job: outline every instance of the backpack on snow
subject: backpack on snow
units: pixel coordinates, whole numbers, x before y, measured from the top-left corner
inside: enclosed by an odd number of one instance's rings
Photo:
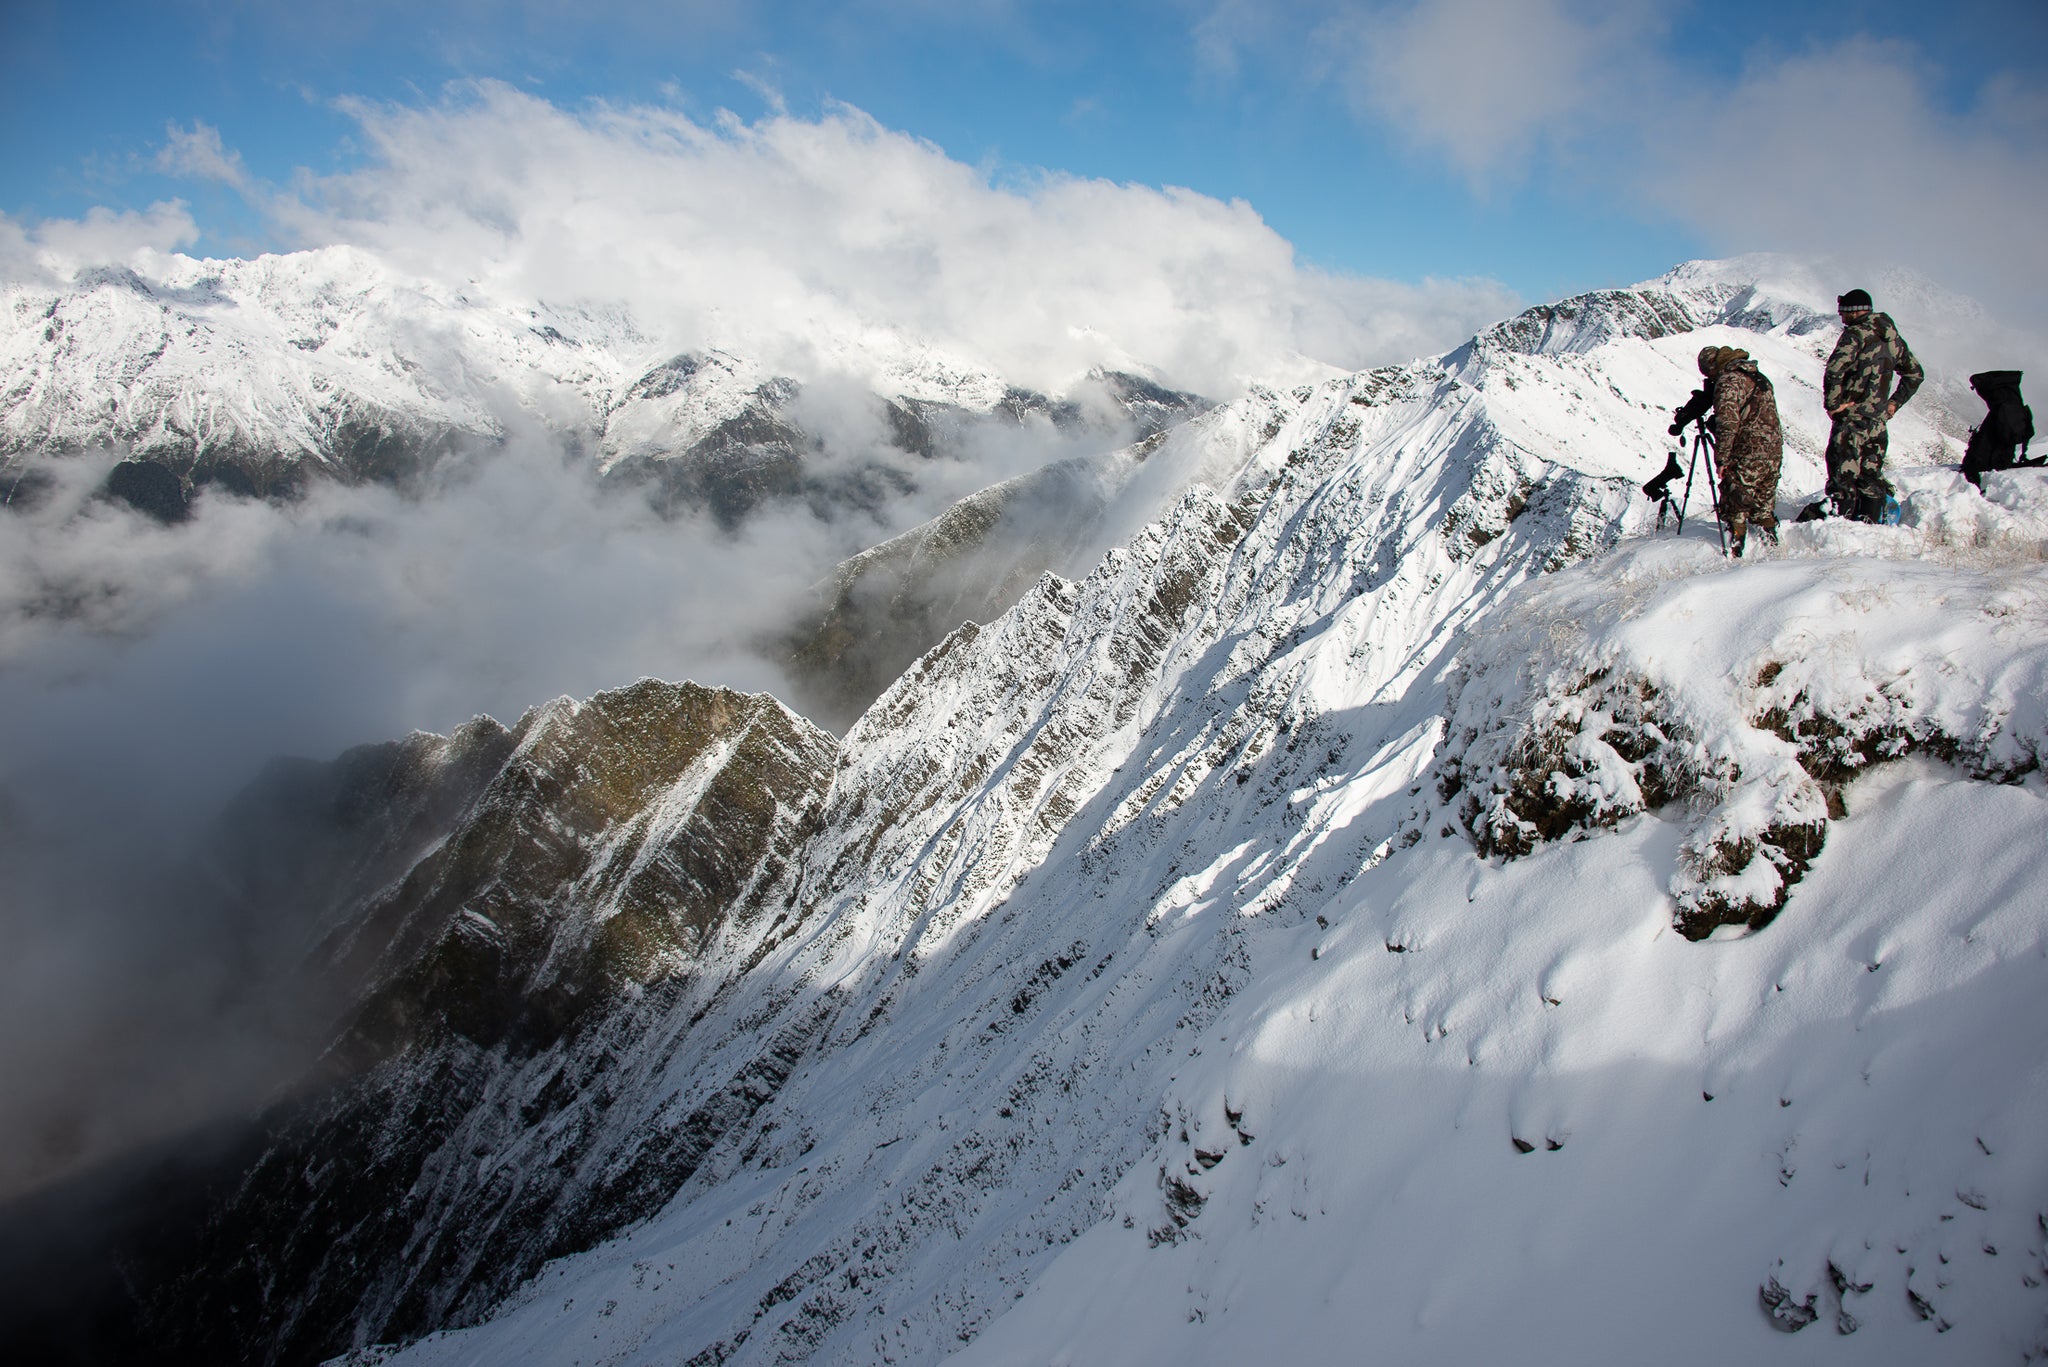
[[[2017,465],[2047,463],[2048,456],[2039,461],[2026,460],[2026,450],[2035,432],[2031,411],[2024,402],[2019,387],[2022,371],[1988,371],[1970,376],[1971,387],[1986,401],[1989,410],[1983,422],[1970,433],[1961,472],[1974,484],[1980,484],[1983,471],[2009,469]]]

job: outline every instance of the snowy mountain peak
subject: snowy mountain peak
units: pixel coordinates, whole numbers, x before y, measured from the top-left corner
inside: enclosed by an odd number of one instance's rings
[[[1447,362],[1454,370],[1471,364],[1473,359],[1503,352],[1553,356],[1587,352],[1623,339],[1653,340],[1716,326],[1803,337],[1826,331],[1831,339],[1836,325],[1831,302],[1824,310],[1766,284],[1756,272],[1774,263],[1767,257],[1750,262],[1687,263],[1657,280],[1626,289],[1598,291],[1535,307],[1480,334],[1473,343],[1452,353]]]
[[[1028,394],[979,364],[888,328],[821,331],[801,355],[769,357],[751,348],[746,328],[718,325],[692,348],[667,345],[660,329],[616,307],[506,299],[479,282],[451,289],[408,278],[357,249],[335,247],[245,261],[156,257],[148,275],[127,267],[87,270],[68,282],[16,281],[0,285],[0,456],[24,460],[106,448],[164,467],[180,480],[179,505],[209,485],[240,494],[289,495],[311,478],[409,483],[457,446],[498,443],[535,428],[593,456],[598,471],[681,491],[727,518],[749,511],[755,484],[785,496],[810,486],[796,471],[859,405],[911,415],[909,441],[931,448],[937,426],[916,413],[941,410],[967,420],[1013,421],[1025,409],[1098,404],[1105,431],[1178,419],[1190,400],[1140,383],[1075,376],[1070,397]],[[794,416],[789,403],[812,380],[836,396]],[[865,452],[834,452],[838,465]]]

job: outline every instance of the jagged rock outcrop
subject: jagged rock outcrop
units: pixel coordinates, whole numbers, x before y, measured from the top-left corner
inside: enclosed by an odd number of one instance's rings
[[[656,1128],[603,1125],[660,1077],[639,1048],[650,1033],[687,1050],[677,1004],[726,972],[715,943],[748,944],[750,927],[779,909],[832,767],[833,741],[768,698],[650,680],[579,703],[559,699],[507,729],[483,718],[455,734],[356,750],[331,766],[277,765],[230,812],[213,864],[245,896],[302,914],[324,930],[309,976],[348,989],[350,1004],[324,1066],[330,1087],[279,1106],[264,1150],[210,1214],[202,1238],[145,1304],[150,1329],[169,1355],[259,1362],[309,1362],[369,1336],[409,1335],[480,1313],[548,1257],[590,1245],[685,1178],[703,1149],[771,1096],[802,1043],[801,1030],[767,1038],[704,1103]]]

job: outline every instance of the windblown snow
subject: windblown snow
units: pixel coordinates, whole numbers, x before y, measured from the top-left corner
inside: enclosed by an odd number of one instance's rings
[[[731,926],[675,1009],[691,1027],[656,1030],[618,1065],[647,1086],[591,1126],[675,1126],[771,1039],[795,1058],[786,1081],[665,1200],[607,1243],[550,1264],[488,1319],[399,1348],[362,1345],[351,1361],[456,1364],[1483,1362],[2016,1362],[2048,1355],[2048,843],[2048,481],[2032,470],[1962,482],[1958,426],[1932,407],[1903,413],[1892,435],[1905,518],[1897,528],[1790,521],[1821,484],[1819,380],[1833,321],[1733,267],[1691,266],[1655,283],[1537,309],[1438,359],[1245,398],[1192,421],[1175,443],[1215,442],[1212,473],[1078,582],[1048,575],[998,620],[961,626],[885,692],[848,732],[778,911]],[[1670,449],[1664,429],[1706,342],[1746,346],[1776,384],[1787,431],[1782,543],[1723,559],[1700,489],[1680,537],[1637,490]]]

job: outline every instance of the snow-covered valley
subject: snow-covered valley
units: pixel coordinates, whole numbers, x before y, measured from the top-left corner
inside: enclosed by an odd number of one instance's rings
[[[1323,1361],[2021,1362],[2048,1354],[2048,898],[2041,893],[2048,820],[2048,478],[2033,470],[1962,482],[1952,375],[1893,426],[1902,526],[1790,522],[1820,484],[1820,367],[1834,332],[1813,300],[1738,262],[1537,309],[1438,359],[1245,396],[1175,430],[1163,512],[1077,580],[1046,574],[1000,617],[961,626],[894,681],[837,742],[766,698],[645,684],[442,742],[417,736],[379,780],[425,815],[335,844],[360,889],[321,904],[314,944],[362,978],[336,1053],[363,1069],[327,1101],[272,1113],[269,1150],[219,1202],[199,1253],[146,1298],[153,1331],[187,1356],[428,1364]],[[1782,544],[1726,561],[1701,506],[1676,537],[1635,487],[1659,468],[1703,343],[1744,345],[1776,383],[1787,431]]]

